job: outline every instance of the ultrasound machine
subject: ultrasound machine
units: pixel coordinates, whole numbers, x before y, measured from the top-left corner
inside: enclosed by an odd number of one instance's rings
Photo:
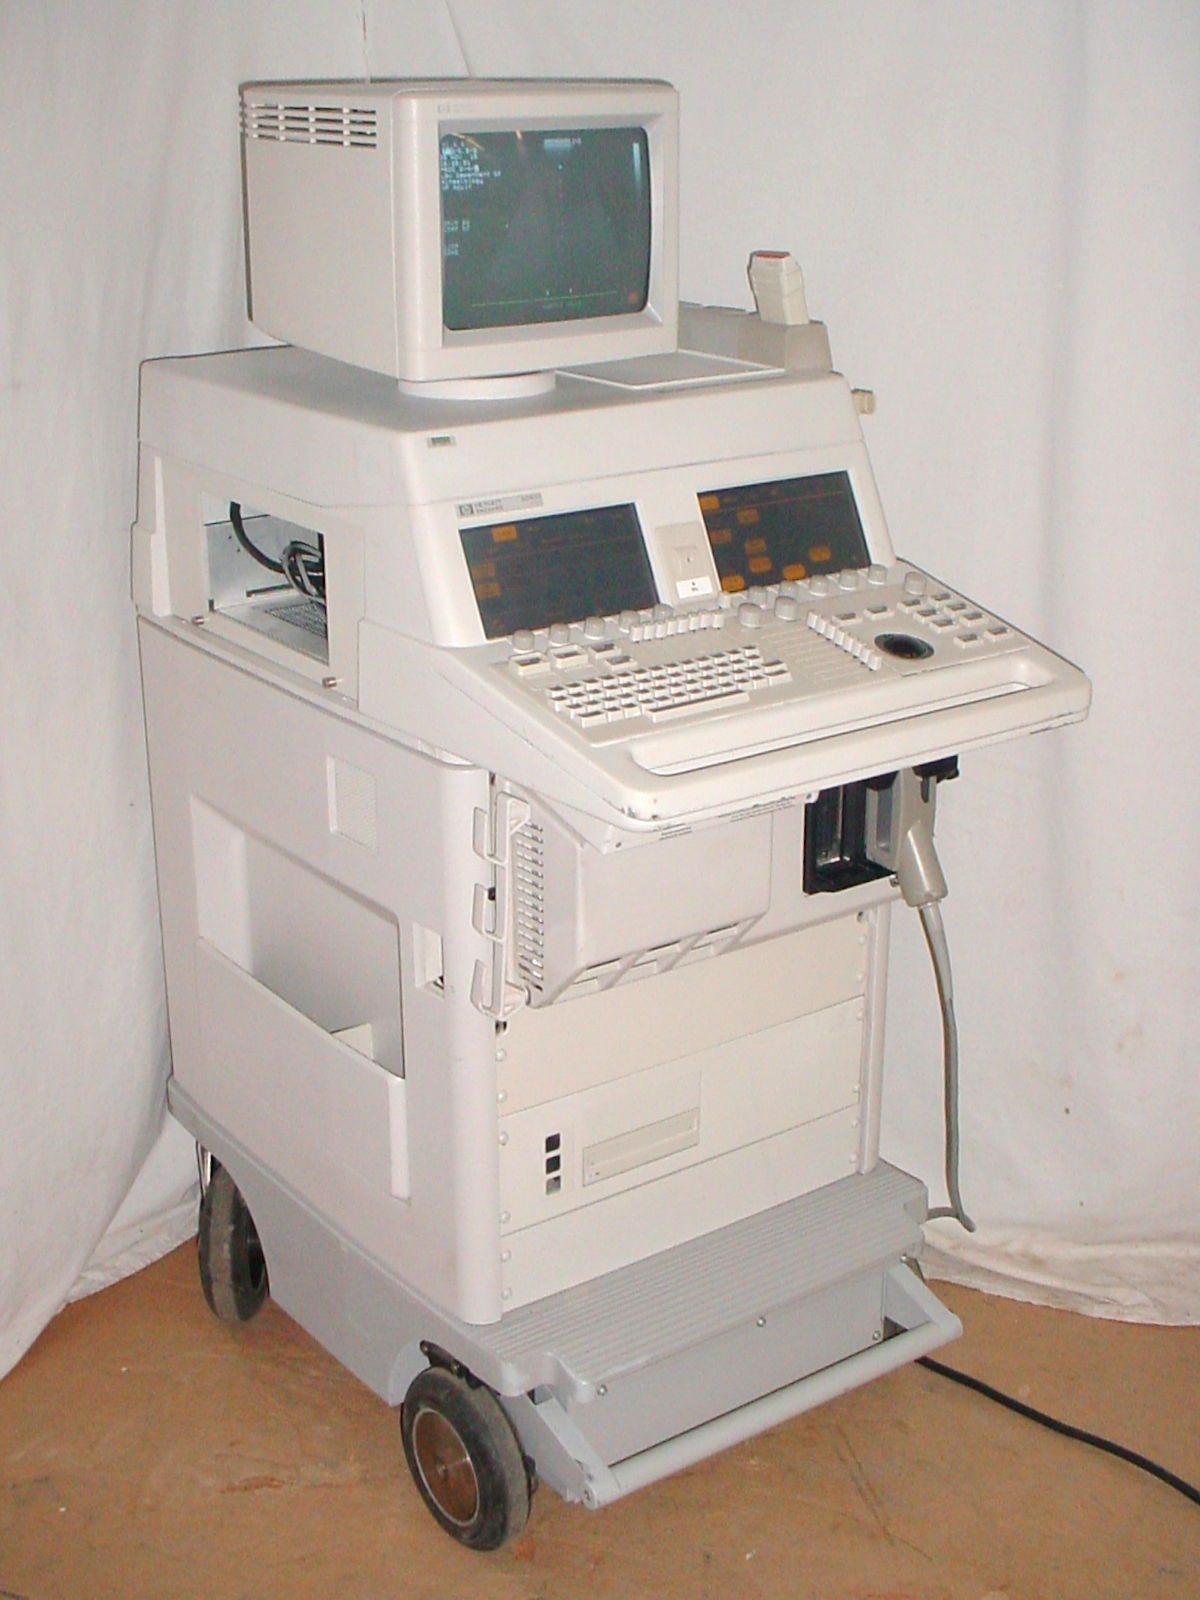
[[[898,901],[920,912],[934,953],[950,1045],[953,1020],[933,829],[937,791],[968,751],[1084,717],[1090,688],[1076,667],[892,549],[859,425],[870,400],[836,373],[791,256],[751,257],[755,312],[680,305],[677,294],[677,100],[663,82],[469,80],[247,84],[240,100],[251,315],[272,346],[145,363],[141,377],[139,507],[132,537],[173,1062],[168,1103],[202,1149],[200,1271],[208,1303],[224,1319],[247,1320],[267,1293],[381,1398],[400,1407],[403,1447],[418,1488],[441,1527],[471,1548],[494,1549],[523,1526],[536,1482],[595,1508],[930,1351],[961,1331],[913,1269],[928,1213],[926,1186],[878,1157],[889,921]],[[951,1212],[967,1223],[950,1160]]]

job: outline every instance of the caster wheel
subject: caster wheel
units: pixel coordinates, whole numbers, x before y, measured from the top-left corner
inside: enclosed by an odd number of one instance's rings
[[[199,1217],[199,1273],[206,1302],[217,1317],[229,1322],[247,1322],[259,1311],[268,1293],[268,1276],[264,1254],[249,1209],[229,1173],[214,1161],[211,1176],[201,1201]]]
[[[493,1393],[443,1368],[431,1367],[419,1374],[409,1388],[402,1407],[402,1440],[407,1463],[424,1501],[438,1524],[457,1541],[474,1550],[493,1551],[522,1530],[528,1518],[531,1482],[516,1433]]]

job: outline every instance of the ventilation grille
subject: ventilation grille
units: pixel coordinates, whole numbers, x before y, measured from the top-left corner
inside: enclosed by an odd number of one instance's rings
[[[324,603],[306,599],[269,605],[264,608],[268,614],[322,639],[326,639],[328,634],[326,609]]]
[[[242,106],[242,127],[245,138],[346,147],[375,148],[378,142],[377,113],[374,108],[307,104],[249,103]]]
[[[514,896],[514,945],[517,970],[522,980],[532,989],[541,992],[544,982],[545,887],[543,830],[537,823],[527,822],[516,831],[512,840],[512,884]]]

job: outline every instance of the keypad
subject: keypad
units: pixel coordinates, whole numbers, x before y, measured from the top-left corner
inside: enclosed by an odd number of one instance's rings
[[[552,685],[545,690],[546,700],[555,710],[583,728],[640,717],[657,723],[700,711],[745,703],[753,693],[791,682],[791,672],[783,661],[765,658],[758,646],[747,645],[650,667],[629,666],[613,675],[594,675]]]

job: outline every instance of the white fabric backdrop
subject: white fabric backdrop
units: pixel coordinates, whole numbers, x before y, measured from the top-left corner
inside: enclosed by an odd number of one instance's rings
[[[665,76],[683,93],[682,286],[687,298],[747,304],[743,265],[752,247],[790,247],[805,266],[811,309],[829,323],[838,365],[881,400],[867,433],[897,548],[1052,642],[1093,674],[1097,705],[1088,725],[971,757],[942,798],[940,829],[963,1039],[964,1188],[981,1230],[969,1243],[941,1224],[941,1271],[1116,1315],[1200,1319],[1200,1090],[1197,1086],[1197,652],[1184,598],[1196,589],[1200,14],[1190,3],[1068,4],[1061,0],[789,0],[736,13],[714,0],[288,0],[110,0],[102,7],[0,0],[0,80],[9,127],[0,153],[3,743],[0,771],[0,1373],[13,1364],[65,1298],[134,1268],[188,1234],[195,1214],[191,1147],[161,1112],[167,1053],[126,542],[135,507],[136,372],[142,358],[254,341],[243,311],[236,84],[251,77],[527,72]],[[890,1018],[884,1152],[936,1184],[940,1166],[939,1044],[931,981],[912,918],[899,917]]]

